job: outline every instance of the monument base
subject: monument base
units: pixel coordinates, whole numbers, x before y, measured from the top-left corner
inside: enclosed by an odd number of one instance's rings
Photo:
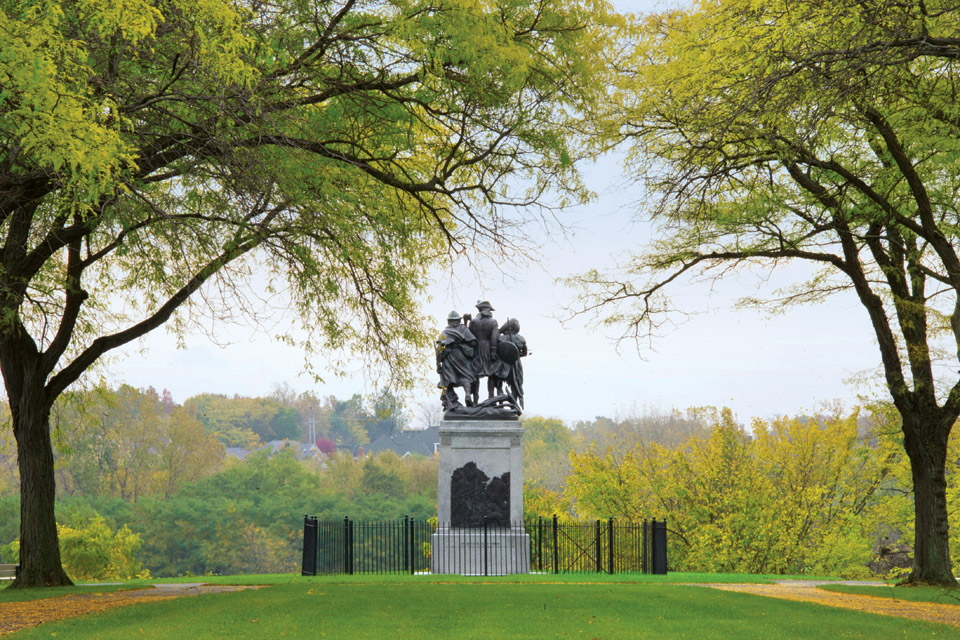
[[[438,521],[445,527],[478,527],[485,517],[516,527],[524,519],[523,502],[522,423],[515,421],[442,421],[439,428]],[[472,486],[459,486],[455,492],[453,485],[454,474],[459,470],[468,471],[465,467],[471,464],[485,475],[488,483],[497,478],[505,482],[496,490],[496,504],[488,504],[489,499],[493,497],[477,478],[473,478]],[[506,484],[509,484],[508,496],[502,494]]]
[[[461,528],[439,527],[432,537],[431,569],[433,574],[490,575],[501,575],[529,573],[530,567],[530,538],[522,526],[504,527],[489,526],[476,528]]]

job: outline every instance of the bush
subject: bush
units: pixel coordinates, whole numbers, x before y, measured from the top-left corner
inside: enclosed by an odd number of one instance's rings
[[[72,526],[57,524],[63,568],[73,580],[103,581],[108,580],[124,580],[149,577],[149,571],[143,571],[140,564],[135,558],[135,554],[141,545],[141,539],[125,525],[115,531],[111,529],[103,518],[98,515]],[[19,558],[19,539],[3,548],[3,558]]]

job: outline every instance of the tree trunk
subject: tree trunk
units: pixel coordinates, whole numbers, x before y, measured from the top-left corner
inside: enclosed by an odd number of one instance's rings
[[[53,454],[49,423],[49,409],[43,407],[41,401],[28,402],[11,402],[17,447],[21,489],[20,498],[21,515],[20,528],[20,573],[9,588],[25,588],[45,586],[64,586],[73,584],[62,568],[55,514],[55,483]],[[42,396],[42,387],[33,394],[23,394],[35,397]]]
[[[919,428],[910,429],[904,420],[905,448],[911,464],[915,505],[915,537],[913,570],[903,584],[928,585],[939,585],[956,588],[958,584],[952,572],[949,546],[945,467],[950,427],[924,425]]]

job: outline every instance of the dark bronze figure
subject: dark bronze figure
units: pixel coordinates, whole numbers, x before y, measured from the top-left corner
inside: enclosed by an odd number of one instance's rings
[[[461,323],[461,316],[454,310],[447,317],[448,324],[441,332],[436,344],[436,361],[437,371],[440,376],[439,388],[443,389],[441,400],[443,409],[447,411],[463,408],[455,391],[458,386],[464,389],[465,400],[468,406],[474,405],[469,391],[476,380],[474,360],[476,355],[477,341],[467,326]]]
[[[487,301],[478,301],[476,307],[479,313],[469,324],[470,331],[477,338],[477,351],[474,363],[476,378],[471,391],[474,405],[479,404],[479,396],[480,378],[487,378],[487,384],[488,398],[492,398],[495,394],[493,374],[500,363],[497,351],[498,335],[498,323],[492,316],[493,306]]]
[[[441,333],[436,346],[437,371],[440,375],[439,388],[443,389],[441,400],[446,420],[517,420],[522,412],[522,369],[519,365],[519,359],[527,354],[526,341],[518,334],[519,324],[514,318],[499,329],[491,313],[493,309],[489,302],[482,301],[477,304],[479,315],[475,318],[452,311],[447,318],[448,324]],[[488,377],[488,400],[479,401],[479,377]],[[462,405],[454,389],[459,386],[464,388],[466,406]],[[511,394],[502,393],[503,382],[508,383]]]
[[[520,408],[523,409],[523,369],[521,359],[529,354],[525,338],[519,334],[520,324],[516,318],[508,318],[499,331],[498,353],[499,357],[498,365],[490,379],[494,381],[496,393],[499,394],[503,392],[503,383],[506,382],[509,388],[510,395]]]

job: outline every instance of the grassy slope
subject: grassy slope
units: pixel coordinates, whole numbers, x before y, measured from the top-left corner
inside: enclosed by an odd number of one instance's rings
[[[71,637],[110,638],[252,638],[275,637],[302,638],[442,638],[454,640],[473,638],[673,638],[720,639],[781,638],[785,640],[816,638],[960,638],[960,630],[951,627],[684,585],[640,583],[631,584],[517,583],[430,583],[373,581],[350,583],[313,579],[290,582],[259,590],[185,598],[111,610],[99,615],[62,621],[16,634],[10,638]]]
[[[954,589],[948,589],[937,587],[920,587],[906,586],[902,587],[884,586],[825,585],[820,588],[838,592],[889,598],[910,601],[944,604],[960,605],[960,588]]]

